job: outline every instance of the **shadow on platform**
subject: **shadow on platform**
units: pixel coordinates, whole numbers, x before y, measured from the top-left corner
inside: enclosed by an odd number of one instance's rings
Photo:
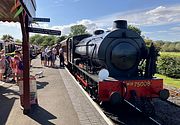
[[[58,67],[58,69],[65,69],[65,66],[61,67]]]
[[[55,125],[55,124],[50,122],[49,120],[56,119],[58,118],[46,110],[39,106],[37,106],[32,108],[30,114],[29,112],[28,116],[37,122],[42,125]]]
[[[36,82],[37,86],[37,89],[42,89],[47,85],[50,83],[46,82],[42,82],[38,81]]]
[[[16,99],[17,99],[19,98],[15,97],[15,95],[19,95],[18,93],[14,91],[9,89],[2,86],[0,86],[0,125],[4,125],[6,123],[12,108]]]
[[[36,66],[32,66],[32,68],[35,68],[40,69],[45,67],[39,66],[40,67]]]

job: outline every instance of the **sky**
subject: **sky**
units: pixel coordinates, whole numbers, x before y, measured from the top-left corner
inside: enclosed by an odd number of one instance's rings
[[[87,28],[88,32],[92,32],[97,29],[111,29],[114,20],[123,19],[127,20],[128,24],[134,25],[140,28],[142,32],[142,34],[151,39],[155,40],[176,41],[180,41],[180,0],[36,0],[37,8],[36,17],[47,17],[51,19],[51,22],[47,23],[40,23],[32,26],[44,28],[61,30],[63,35],[67,35],[70,31],[70,27],[77,24],[84,24]],[[21,39],[21,35],[20,26],[18,23],[4,23],[0,22],[0,38],[4,34],[8,34],[12,35],[16,39]]]

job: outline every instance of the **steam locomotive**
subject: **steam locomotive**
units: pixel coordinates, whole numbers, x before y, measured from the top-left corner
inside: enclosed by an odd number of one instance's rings
[[[118,104],[124,101],[139,100],[150,100],[153,98],[160,98],[166,100],[169,96],[169,91],[163,88],[163,80],[153,77],[156,71],[156,64],[158,53],[155,48],[153,44],[149,47],[146,46],[144,41],[139,34],[127,28],[127,20],[118,20],[114,22],[112,31],[96,30],[93,35],[88,34],[76,36],[67,39],[60,43],[62,48],[63,48],[65,56],[65,61],[68,67],[72,73],[75,77],[81,84],[86,90],[92,98],[102,102],[109,102],[114,105],[114,104]]]

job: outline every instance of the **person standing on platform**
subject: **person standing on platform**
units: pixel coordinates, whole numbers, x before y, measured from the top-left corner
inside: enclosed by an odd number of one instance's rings
[[[45,66],[43,65],[45,65],[44,59],[45,61],[45,54],[44,50],[41,50],[41,65]]]
[[[48,58],[49,46],[46,47],[44,53],[45,51],[45,66],[47,66]]]
[[[5,57],[3,53],[1,51],[0,56],[0,80],[3,81],[3,76],[5,72]]]
[[[64,67],[64,54],[63,49],[60,45],[59,53],[60,65],[60,67]]]
[[[15,68],[15,72],[17,79],[17,84],[19,81],[23,76],[23,63],[22,59],[23,59],[22,55],[20,51],[16,50],[15,53],[14,59],[16,67]]]
[[[57,51],[55,47],[53,47],[52,50],[52,67],[55,67],[55,63]]]
[[[48,61],[47,62],[47,66],[50,67],[52,66],[52,52],[50,48],[47,53]]]

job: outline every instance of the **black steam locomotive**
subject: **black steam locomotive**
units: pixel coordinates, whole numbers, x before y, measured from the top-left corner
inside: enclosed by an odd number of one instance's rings
[[[81,62],[85,63],[86,61],[86,66],[91,67],[92,67],[93,72],[97,70],[100,65],[102,69],[103,68],[106,68],[109,72],[111,77],[119,78],[130,77],[128,78],[136,77],[139,75],[138,66],[141,60],[142,60],[146,59],[148,55],[147,48],[144,41],[137,33],[132,31],[132,30],[127,29],[127,22],[123,20],[119,20],[121,21],[115,21],[114,24],[114,30],[111,32],[106,32],[102,30],[99,30],[95,31],[94,35],[90,37],[85,38],[78,42],[75,46],[75,54],[77,58],[82,58]],[[155,65],[150,65],[149,70],[151,69],[155,69]],[[152,77],[152,74],[148,76],[148,77]],[[149,72],[151,71],[147,71],[145,72]]]
[[[151,99],[157,97],[159,97],[166,100],[169,96],[169,91],[163,88],[163,80],[155,78],[153,76],[156,70],[156,61],[158,53],[155,48],[153,44],[148,48],[146,46],[144,41],[139,34],[127,28],[127,21],[123,20],[114,21],[113,29],[112,31],[96,30],[93,35],[84,35],[76,36],[67,39],[62,42],[61,45],[65,53],[65,59],[68,67],[73,74],[76,78],[88,92],[92,97],[100,101],[110,101],[113,105],[122,102],[123,100],[140,99],[144,98]],[[142,64],[145,68],[140,68]]]

